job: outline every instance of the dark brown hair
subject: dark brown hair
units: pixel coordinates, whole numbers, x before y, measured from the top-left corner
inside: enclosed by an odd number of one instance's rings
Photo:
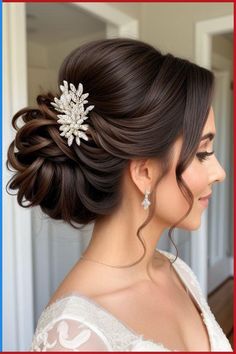
[[[196,153],[212,101],[214,77],[212,72],[185,59],[179,58],[169,53],[165,55],[150,45],[141,41],[124,38],[91,41],[74,50],[64,60],[59,71],[58,86],[65,80],[78,87],[79,81],[83,83],[84,91],[89,93],[89,104],[95,105],[87,121],[89,128],[86,132],[89,138],[88,142],[82,139],[79,148],[75,142],[69,147],[65,138],[60,135],[57,113],[50,103],[56,95],[52,93],[42,94],[37,97],[38,108],[25,108],[16,113],[11,122],[17,133],[8,150],[7,169],[11,165],[15,171],[9,183],[12,190],[17,190],[17,201],[23,207],[40,206],[43,212],[53,219],[63,220],[78,229],[90,223],[114,212],[120,206],[122,178],[130,160],[137,158],[155,158],[162,166],[162,174],[158,179],[150,197],[155,196],[155,188],[171,167],[172,149],[177,138],[183,136],[183,144],[176,170],[176,176],[178,185],[189,204],[189,210],[180,221],[169,229],[169,237],[175,226],[190,213],[193,203],[193,196],[181,176],[194,157]],[[146,252],[145,245],[140,237],[140,230],[152,219],[155,206],[153,202],[146,220],[137,231],[137,236],[142,243]],[[25,124],[18,129],[16,121],[21,116]],[[24,198],[29,204],[23,204]]]

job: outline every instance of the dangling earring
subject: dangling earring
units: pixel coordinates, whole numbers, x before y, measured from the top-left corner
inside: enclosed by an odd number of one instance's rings
[[[144,199],[141,204],[144,208],[145,210],[148,209],[151,204],[150,199],[149,201],[148,196],[150,193],[151,192],[146,190],[145,192],[145,196]]]

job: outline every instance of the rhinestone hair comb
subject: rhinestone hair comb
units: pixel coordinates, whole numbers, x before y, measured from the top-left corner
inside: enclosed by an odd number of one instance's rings
[[[72,83],[69,84],[70,88],[69,90],[68,83],[65,79],[60,87],[62,93],[59,100],[56,96],[51,104],[56,110],[65,114],[59,114],[57,122],[61,125],[59,129],[61,131],[60,135],[68,139],[67,142],[68,146],[71,146],[75,136],[75,140],[78,146],[80,145],[80,139],[89,140],[85,132],[90,126],[82,123],[88,118],[87,114],[94,108],[94,105],[90,105],[85,110],[84,105],[89,102],[85,99],[89,96],[89,93],[83,93],[83,87],[82,83],[79,83],[77,91]]]

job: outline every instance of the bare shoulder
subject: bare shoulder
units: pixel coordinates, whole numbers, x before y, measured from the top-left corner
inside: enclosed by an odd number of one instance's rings
[[[48,306],[55,302],[59,299],[65,296],[69,295],[73,293],[77,293],[88,297],[92,299],[98,299],[104,295],[112,294],[120,288],[119,284],[115,280],[113,276],[112,277],[112,272],[108,272],[95,267],[96,266],[91,266],[79,261],[76,264],[66,276],[52,296],[47,306]]]
[[[48,305],[50,305],[59,299],[70,294],[75,293],[81,294],[98,301],[101,304],[114,304],[115,302],[120,303],[125,299],[127,304],[129,298],[132,299],[140,294],[146,293],[147,294],[153,293],[153,283],[147,280],[134,281],[131,272],[129,275],[124,272],[121,273],[119,269],[116,269],[102,266],[92,263],[79,260],[74,266],[61,283],[49,301]],[[157,267],[161,267],[162,278],[168,278],[167,258],[159,253],[159,257],[156,262]],[[156,278],[160,278],[160,271],[156,276]]]

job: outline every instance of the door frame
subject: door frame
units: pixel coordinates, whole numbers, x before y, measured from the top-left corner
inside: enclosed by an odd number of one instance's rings
[[[199,65],[207,68],[211,70],[212,50],[212,35],[220,34],[230,32],[232,32],[234,27],[234,20],[233,15],[225,16],[207,20],[197,22],[195,25],[195,62]],[[199,230],[191,232],[191,266],[193,270],[197,275],[204,295],[207,297],[208,287],[208,254],[207,235],[208,219],[206,210],[202,217],[202,221]],[[198,260],[201,259],[201,262]]]
[[[3,181],[3,240],[3,314],[3,351],[14,351],[26,349],[29,342],[29,338],[33,333],[33,295],[32,272],[31,218],[31,210],[21,208],[17,203],[16,198],[8,195],[5,191],[5,186],[11,175],[6,168],[5,164],[7,156],[7,148],[14,137],[15,132],[11,126],[10,121],[14,113],[21,108],[27,106],[27,84],[26,41],[25,4],[3,3],[3,95],[4,99],[3,112],[3,157],[2,161]]]
[[[138,20],[117,9],[106,3],[84,3],[74,2],[69,5],[75,6],[80,9],[84,10],[94,16],[103,21],[107,24],[107,30],[106,32],[107,38],[118,37],[125,37],[134,38],[134,39],[139,37],[139,24]]]

